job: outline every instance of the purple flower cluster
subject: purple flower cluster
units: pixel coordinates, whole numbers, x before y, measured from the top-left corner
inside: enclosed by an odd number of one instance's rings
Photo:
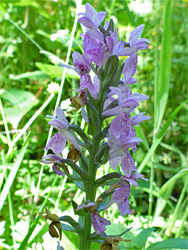
[[[120,164],[123,174],[120,174],[119,180],[108,189],[111,194],[111,200],[105,205],[105,210],[112,204],[116,202],[121,215],[131,214],[128,199],[131,185],[137,186],[137,182],[138,178],[145,180],[142,175],[138,173],[133,159],[131,155],[131,149],[134,153],[138,145],[142,140],[136,136],[135,127],[139,125],[143,121],[151,118],[144,115],[144,112],[139,114],[134,114],[135,108],[139,107],[139,102],[147,100],[148,96],[137,93],[132,93],[131,85],[137,82],[133,77],[136,73],[137,61],[137,51],[148,48],[149,39],[139,38],[144,28],[144,24],[140,25],[130,33],[129,42],[126,43],[118,39],[118,30],[111,27],[111,22],[106,22],[103,28],[101,24],[106,16],[106,12],[98,12],[88,3],[85,5],[86,13],[80,13],[78,22],[85,26],[86,30],[85,34],[80,34],[83,41],[83,55],[75,51],[72,55],[74,67],[63,65],[72,69],[80,75],[80,84],[77,90],[79,93],[78,98],[84,96],[81,103],[83,105],[91,99],[97,103],[98,99],[103,108],[99,108],[98,119],[103,120],[110,117],[111,121],[108,132],[104,141],[107,140],[109,152],[109,164],[114,171]],[[51,149],[56,155],[49,154],[43,158],[43,162],[50,163],[54,163],[53,168],[54,172],[58,174],[62,174],[58,166],[62,165],[60,154],[66,145],[66,140],[73,144],[77,151],[81,151],[78,141],[69,129],[69,125],[62,110],[57,106],[56,113],[57,118],[49,116],[53,120],[48,123],[60,131],[51,138],[46,147],[45,150]],[[87,208],[91,215],[91,221],[96,233],[99,234],[105,231],[105,226],[111,223],[100,216],[97,210],[97,203],[89,201],[89,203],[78,206],[77,210]],[[119,78],[108,79],[108,69],[107,76],[102,75],[106,66],[112,57],[118,58],[120,56],[128,56],[123,63]],[[92,69],[96,76],[92,79],[90,75]],[[116,67],[116,65],[111,65],[111,68]],[[102,94],[104,98],[100,98]],[[105,83],[104,79],[107,79]]]

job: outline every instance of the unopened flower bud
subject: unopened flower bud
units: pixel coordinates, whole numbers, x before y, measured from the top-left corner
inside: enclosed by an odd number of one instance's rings
[[[60,238],[61,241],[62,235],[62,231],[61,224],[59,218],[56,214],[51,214],[45,207],[45,212],[43,213],[39,212],[39,216],[43,218],[48,219],[52,222],[51,223],[49,226],[49,232],[52,237]]]
[[[77,110],[79,110],[87,101],[87,91],[83,89],[81,90],[80,91],[78,96],[75,96],[70,99],[71,101],[72,106]]]
[[[68,154],[67,157],[67,159],[70,159],[74,161],[75,162],[77,162],[79,158],[79,151],[74,147],[72,148],[71,149]]]
[[[53,238],[56,237],[54,238],[59,238],[59,235],[56,228],[53,224],[52,222],[49,226],[49,233]]]
[[[101,246],[100,250],[118,250],[118,243],[121,241],[128,242],[131,240],[125,240],[119,237],[107,237],[109,238],[105,238],[104,242]]]

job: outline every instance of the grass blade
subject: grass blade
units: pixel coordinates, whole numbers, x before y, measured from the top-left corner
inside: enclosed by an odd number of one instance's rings
[[[164,184],[160,190],[158,199],[157,199],[155,215],[154,214],[154,219],[160,215],[164,208],[167,202],[175,184],[176,180],[182,178],[187,175],[188,175],[188,169],[183,169],[175,175],[169,180]]]
[[[179,105],[171,114],[167,120],[165,124],[157,136],[155,140],[150,149],[146,155],[139,168],[138,169],[139,172],[141,172],[145,166],[152,155],[155,151],[161,141],[165,135],[169,126],[170,126],[173,120],[178,113],[181,109],[182,107],[183,109],[184,104],[188,102],[188,100],[186,100],[186,101]]]
[[[21,149],[10,173],[6,181],[6,183],[1,193],[0,198],[0,212],[2,208],[6,199],[13,182],[15,178],[21,164],[25,153],[28,142],[28,141],[30,134],[31,133],[29,133]]]
[[[165,111],[168,98],[169,88],[170,75],[171,63],[171,26],[170,22],[171,18],[170,19],[171,13],[171,0],[168,0],[166,3],[165,13],[164,22],[164,27],[162,35],[162,45],[160,57],[159,74],[159,78],[157,82],[156,89],[155,111],[156,122],[155,127],[155,131],[157,130],[158,131],[160,127],[164,113]]]

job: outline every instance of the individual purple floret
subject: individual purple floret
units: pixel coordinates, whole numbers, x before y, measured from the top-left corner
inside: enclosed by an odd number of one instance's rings
[[[96,85],[96,81],[93,81],[92,83],[89,73],[91,69],[92,61],[88,55],[84,54],[82,55],[76,51],[72,53],[72,55],[74,67],[68,65],[62,64],[61,65],[61,66],[69,68],[77,72],[80,76],[80,87],[81,88],[77,89],[80,93],[81,92],[85,89],[88,89],[89,92],[94,99],[96,99],[99,91],[99,87],[98,82]]]
[[[62,160],[61,162],[62,158],[61,157],[53,154],[49,154],[47,155],[42,157],[41,163],[42,162],[48,164],[49,164],[53,163],[52,168],[53,171],[58,175],[65,175],[65,173],[61,170],[60,165],[62,164]]]
[[[95,37],[91,31],[87,31],[84,35],[83,40],[83,49],[84,53],[88,55],[93,62],[98,66],[104,65],[109,56],[105,54],[106,48],[106,46],[104,42],[104,38],[101,32],[101,37],[99,40],[96,36]]]
[[[96,234],[100,234],[106,230],[105,226],[112,224],[107,219],[103,218],[98,214],[96,210],[97,208],[97,203],[91,202],[92,201],[87,201],[87,204],[82,204],[77,207],[77,210],[79,210],[83,208],[87,208],[88,210],[91,214],[91,222],[96,233]]]
[[[110,160],[109,161],[111,168],[115,170],[120,163],[121,163],[122,170],[126,176],[127,175],[129,177],[131,175],[132,171],[136,170],[134,162],[130,154],[129,149],[129,148],[133,147],[143,140],[141,140],[141,139],[135,136],[135,137],[126,137],[121,136],[118,138],[115,137],[110,135],[108,143],[110,147],[111,148],[109,152],[110,156]]]
[[[106,230],[105,226],[109,225],[111,224],[109,220],[106,219],[101,217],[97,212],[93,212],[92,214],[91,212],[91,221],[94,229],[96,233],[96,234],[100,234]]]
[[[48,124],[53,126],[54,127],[60,131],[54,135],[50,140],[45,148],[45,150],[49,150],[50,149],[55,153],[57,154],[62,152],[66,145],[66,140],[67,140],[73,144],[78,151],[80,151],[80,148],[75,138],[70,132],[68,129],[68,122],[65,117],[63,110],[59,107],[57,107],[56,110],[56,114],[57,118],[48,115],[47,117],[53,118],[52,119],[52,121],[48,122]]]
[[[81,15],[83,16],[78,19],[78,22],[85,26],[87,28],[91,30],[93,36],[97,37],[97,38],[101,39],[101,35],[102,35],[97,29],[102,22],[106,16],[106,12],[101,12],[97,13],[97,11],[88,3],[87,2],[85,6],[86,12],[87,13],[81,13],[77,14],[80,16]]]
[[[96,13],[98,12],[94,9],[93,5],[92,7],[89,3],[86,3],[85,7],[86,11],[86,13],[80,13],[77,15],[82,15],[84,16],[80,18],[79,17],[78,22],[82,24],[86,27],[90,29],[97,29],[102,22],[106,16],[106,12],[102,12]]]
[[[120,177],[120,181],[113,186],[116,188],[113,193],[112,196],[111,200],[109,201],[105,207],[105,209],[109,208],[113,203],[117,203],[118,208],[121,215],[124,216],[131,213],[131,211],[129,207],[129,203],[128,198],[130,194],[130,187],[131,185],[138,186],[137,182],[139,178],[146,181],[148,180],[142,176],[144,175],[138,173],[137,170],[136,172],[130,175],[130,177],[124,176],[123,175]]]
[[[80,75],[80,90],[87,88],[93,98],[96,99],[97,95],[99,91],[99,86],[94,83],[93,84],[89,75],[90,69],[91,71],[91,66],[92,64],[90,58],[85,54],[82,55],[75,51],[72,55],[73,59],[74,67],[75,71]]]
[[[121,54],[124,56],[129,56],[137,52],[139,50],[146,49],[150,46],[146,43],[151,43],[149,39],[141,38],[138,40],[138,39],[141,34],[143,30],[145,25],[143,24],[141,24],[130,33],[129,42],[130,47],[125,49],[123,53]]]
[[[137,63],[137,53],[135,53],[133,54],[124,61],[124,65],[123,70],[122,72],[124,76],[123,81],[124,84],[132,84],[136,82],[137,81],[133,78],[131,77],[136,73]]]
[[[131,94],[133,93],[128,89],[126,89],[123,92],[121,87],[118,88],[110,87],[110,91],[111,90],[108,95],[108,97],[115,95],[118,97],[118,105],[115,107],[110,109],[106,109],[107,107],[105,104],[105,109],[102,113],[103,116],[113,116],[122,114],[123,111],[128,109],[129,108],[130,108],[130,112],[133,112],[135,108],[139,105],[138,101],[143,101],[148,99],[148,96],[147,96],[143,94],[135,93]]]

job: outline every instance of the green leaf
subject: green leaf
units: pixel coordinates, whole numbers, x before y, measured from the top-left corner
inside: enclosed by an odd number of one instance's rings
[[[159,242],[153,244],[146,249],[147,250],[153,250],[166,249],[170,250],[168,249],[183,249],[187,250],[188,248],[188,239],[174,238],[176,239],[169,239]]]
[[[62,223],[61,224],[62,229],[67,231],[76,233],[77,232],[75,228],[69,225]]]
[[[169,90],[170,75],[171,63],[171,0],[167,0],[166,3],[165,13],[164,22],[164,26],[162,36],[162,45],[160,57],[160,61],[159,70],[158,74],[159,76],[156,87],[156,91],[155,98],[156,96],[155,105],[155,115],[156,119],[155,120],[156,122],[155,127],[157,131],[160,127],[164,113],[165,111],[168,98]]]
[[[61,77],[64,69],[63,67],[54,65],[41,63],[37,62],[36,65],[37,67],[45,73],[52,78]],[[67,77],[72,78],[79,78],[78,74],[73,70],[66,68],[67,73]]]
[[[101,160],[104,158],[106,158],[106,157],[104,157],[106,153],[107,155],[107,161],[106,162],[109,160],[109,148],[108,143],[104,142],[101,146],[98,152],[95,156],[94,160],[96,163],[100,163],[104,162]],[[106,163],[104,163],[102,163],[104,164]]]
[[[91,145],[91,141],[89,139],[82,129],[77,125],[69,125],[69,128],[75,132],[81,137],[84,142],[87,149],[90,149]]]
[[[105,78],[104,78],[103,82],[105,83],[103,83],[105,86],[106,82],[107,82],[112,78],[117,71],[119,64],[119,60],[117,56],[111,56],[108,60],[105,66],[104,73]]]
[[[64,249],[68,250],[77,249],[79,248],[79,239],[77,234],[76,233],[75,229],[71,226],[67,225],[63,223],[61,223],[62,229],[63,229],[62,236],[62,240]]]
[[[3,92],[2,97],[3,99],[7,101],[6,106],[4,109],[4,112],[6,116],[7,121],[12,124],[13,128],[17,128],[19,123],[24,115],[32,108],[32,106],[36,104],[34,101],[35,101],[35,97],[31,92],[21,90],[13,88],[7,91]]]
[[[79,166],[71,160],[69,159],[62,159],[62,162],[69,165],[75,172],[79,174],[80,177],[84,180],[89,180],[89,178]]]
[[[156,205],[156,208],[154,218],[159,216],[163,210],[169,198],[170,194],[171,194],[176,181],[187,175],[188,175],[188,169],[183,169],[175,175],[169,180],[164,184],[160,190]]]
[[[58,220],[63,221],[69,223],[71,226],[75,228],[77,234],[82,233],[83,233],[83,229],[82,226],[71,217],[69,216],[63,216],[58,218],[60,219]]]
[[[146,242],[151,233],[156,229],[154,228],[146,228],[148,229],[143,229],[136,237],[134,241],[135,242],[135,246],[137,246],[137,249],[141,249],[145,247]]]
[[[43,78],[45,79],[48,78],[48,75],[46,74],[42,71],[38,71],[40,70],[37,71],[29,72],[18,75],[13,77],[14,80],[19,80],[23,79],[27,78],[25,79],[30,79],[35,80],[40,78],[44,79]]]
[[[73,200],[71,200],[72,206],[75,214],[77,215],[84,216],[88,214],[89,213],[82,210],[84,209],[81,209],[77,211],[78,204]]]
[[[88,164],[87,160],[83,154],[81,153],[80,152],[79,158],[79,162],[80,166],[83,170],[83,171],[87,173],[88,171]]]
[[[123,63],[118,70],[116,70],[115,74],[106,82],[104,84],[103,90],[105,91],[111,86],[115,87],[119,84],[122,72],[124,65]]]
[[[98,113],[94,105],[89,101],[87,103],[87,111],[89,120],[88,125],[88,134],[92,135],[98,133],[99,121]]]
[[[106,175],[105,175],[102,177],[96,180],[95,184],[98,185],[105,185],[105,183],[106,181],[111,179],[118,178],[119,179],[121,175],[122,174],[120,174],[116,172],[112,172],[114,173],[110,173]]]

